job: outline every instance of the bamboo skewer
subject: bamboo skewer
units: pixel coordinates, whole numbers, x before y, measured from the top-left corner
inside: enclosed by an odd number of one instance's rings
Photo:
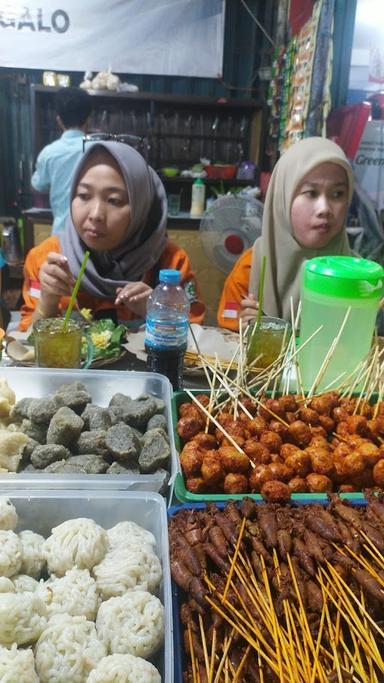
[[[224,590],[222,601],[225,602],[232,577],[239,550],[243,535],[245,526],[246,519],[244,516],[243,518],[239,534],[235,548],[235,551],[232,559],[230,568],[229,572],[227,576],[226,584]]]
[[[244,452],[237,443],[231,436],[220,424],[206,409],[187,388],[185,392],[193,401],[199,408],[215,425],[224,435],[240,453],[244,454]],[[255,468],[255,464],[250,460],[251,465]]]

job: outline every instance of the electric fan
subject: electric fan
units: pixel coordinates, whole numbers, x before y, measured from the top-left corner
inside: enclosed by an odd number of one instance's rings
[[[229,194],[220,197],[211,204],[202,217],[199,234],[205,254],[216,267],[226,273],[230,271],[243,252],[253,245],[255,239],[261,235],[263,204],[254,198]]]

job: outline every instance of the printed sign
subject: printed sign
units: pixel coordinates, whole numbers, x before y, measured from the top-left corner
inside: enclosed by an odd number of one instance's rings
[[[0,0],[0,66],[5,67],[69,71],[100,71],[109,69],[116,73],[128,73],[212,77],[220,77],[222,73],[225,0],[107,0],[23,0]]]

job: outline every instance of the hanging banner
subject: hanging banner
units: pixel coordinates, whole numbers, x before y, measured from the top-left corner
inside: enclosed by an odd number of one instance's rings
[[[68,71],[100,71],[110,68],[114,73],[214,77],[220,77],[222,73],[224,30],[225,0],[107,0],[0,0],[0,66],[5,67]]]

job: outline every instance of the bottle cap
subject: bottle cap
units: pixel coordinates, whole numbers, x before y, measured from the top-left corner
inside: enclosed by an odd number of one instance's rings
[[[204,180],[200,177],[199,177],[195,179],[193,184],[196,185],[204,185]]]
[[[379,298],[383,290],[384,284],[384,269],[378,263],[365,259],[346,256],[325,256],[311,259],[305,262],[303,267],[302,282],[304,293],[305,290],[319,293],[325,296],[358,299],[362,298],[367,299]]]
[[[179,270],[173,269],[162,269],[159,273],[159,282],[162,283],[171,284],[175,285],[180,284],[181,278],[181,274]]]

